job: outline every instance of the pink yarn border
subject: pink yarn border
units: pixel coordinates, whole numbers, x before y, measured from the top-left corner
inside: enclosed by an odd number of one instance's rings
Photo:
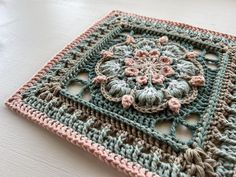
[[[72,129],[46,116],[46,115],[27,105],[22,101],[22,93],[26,90],[33,85],[46,74],[55,63],[57,63],[60,58],[82,40],[95,30],[97,26],[108,18],[116,14],[119,14],[133,16],[146,20],[149,20],[155,22],[161,22],[180,27],[204,33],[211,33],[211,34],[227,38],[232,40],[236,40],[236,36],[221,33],[201,28],[195,27],[182,23],[175,22],[142,16],[136,14],[123,12],[115,10],[109,13],[103,18],[98,21],[91,27],[84,32],[72,42],[68,45],[45,65],[32,79],[25,84],[11,97],[7,100],[5,104],[12,110],[16,112],[26,118],[40,125],[50,131],[65,139],[70,142],[82,148],[100,159],[106,163],[131,176],[138,177],[157,177],[159,176],[149,171],[138,164],[132,162],[125,158],[120,155],[113,153],[102,146],[98,144],[93,142],[84,136],[79,134]]]

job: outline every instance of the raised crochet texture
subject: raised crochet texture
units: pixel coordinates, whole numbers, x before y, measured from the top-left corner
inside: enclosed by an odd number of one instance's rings
[[[147,113],[152,113],[160,111],[166,108],[168,104],[173,112],[179,112],[180,104],[188,104],[194,100],[197,96],[197,90],[196,86],[200,86],[204,84],[203,68],[200,63],[196,60],[197,54],[188,51],[177,43],[172,42],[168,42],[168,37],[164,36],[155,39],[155,37],[147,38],[134,38],[131,36],[127,35],[125,41],[112,46],[108,51],[102,51],[102,59],[97,62],[95,71],[98,76],[93,80],[97,84],[101,83],[101,94],[110,101],[122,102],[123,107],[127,108],[132,105],[136,110]],[[173,101],[177,102],[172,104]]]
[[[8,100],[6,104],[15,111],[36,122],[90,152],[119,169],[132,176],[167,176],[226,177],[233,176],[236,157],[236,128],[235,124],[236,112],[236,88],[235,84],[236,74],[236,37],[206,30],[179,23],[155,19],[117,11],[113,11],[93,26],[68,46],[47,64],[37,75]],[[186,141],[178,137],[177,130],[179,126],[185,127],[193,136]],[[168,121],[171,125],[170,131],[166,133],[161,132],[157,125]],[[194,124],[188,122],[187,117],[193,114],[199,116],[198,122]],[[81,89],[73,93],[70,88],[75,84],[79,85]],[[215,59],[208,58],[208,53],[216,55]],[[86,98],[88,92],[91,98]]]

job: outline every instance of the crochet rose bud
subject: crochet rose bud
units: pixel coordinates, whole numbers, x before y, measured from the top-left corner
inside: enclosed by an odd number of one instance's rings
[[[97,76],[93,79],[93,83],[97,85],[103,83],[105,83],[107,81],[107,77],[103,75],[101,76]]]
[[[203,86],[205,83],[205,78],[203,76],[199,75],[200,76],[192,76],[192,77],[189,82],[191,85],[196,86]]]
[[[139,50],[137,50],[135,54],[136,57],[147,57],[149,54],[147,51]]]
[[[148,78],[147,76],[138,76],[137,75],[136,80],[140,85],[144,85],[147,84]]]
[[[129,44],[136,42],[135,41],[133,37],[129,35],[127,35],[126,42],[124,43]]]
[[[168,100],[168,103],[169,109],[175,113],[179,113],[180,107],[181,109],[181,104],[179,99],[175,98],[170,98],[172,99]]]
[[[152,83],[155,84],[162,84],[164,82],[165,78],[163,75],[158,74],[154,74],[152,77]]]
[[[149,56],[154,57],[159,57],[160,56],[160,52],[156,49],[153,49],[149,51]]]
[[[134,59],[130,58],[125,58],[125,60],[124,61],[126,66],[133,66],[135,63]]]
[[[168,37],[167,36],[163,36],[159,38],[159,40],[160,44],[164,45],[168,43]]]
[[[122,97],[122,101],[121,102],[123,107],[126,109],[128,108],[133,104],[134,100],[133,96],[129,95],[125,95]]]
[[[129,68],[125,68],[125,75],[128,76],[137,76],[139,72],[140,71],[136,68],[128,67]]]
[[[161,56],[160,58],[160,62],[167,65],[173,64],[171,63],[173,62],[172,59],[166,56]]]
[[[186,58],[187,59],[192,60],[197,58],[198,54],[195,52],[187,52],[185,56]]]
[[[103,51],[101,52],[102,58],[111,58],[113,56],[113,52],[109,51]]]
[[[176,72],[171,68],[173,67],[168,66],[164,66],[162,69],[162,74],[165,76],[170,76],[174,74]]]

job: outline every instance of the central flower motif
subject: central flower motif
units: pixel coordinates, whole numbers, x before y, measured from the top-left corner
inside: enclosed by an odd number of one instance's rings
[[[101,58],[98,62],[95,70],[97,75],[93,80],[93,84],[100,85],[103,96],[108,100],[121,103],[126,110],[131,106],[140,112],[151,113],[160,111],[168,107],[173,112],[178,113],[182,104],[189,103],[195,99],[197,95],[197,88],[204,85],[204,74],[201,64],[196,60],[197,54],[189,51],[177,43],[169,42],[168,37],[164,36],[157,39],[145,38],[139,38],[135,39],[131,36],[128,35],[125,42],[120,43],[110,47],[108,51],[101,51]]]
[[[175,73],[175,72],[171,66],[172,62],[173,62],[172,59],[166,56],[161,56],[160,52],[156,49],[149,50],[151,51],[139,50],[135,51],[134,57],[132,58],[126,58],[124,59],[125,67],[125,75],[128,77],[132,77],[136,76],[136,82],[142,85],[148,84],[149,79],[152,84],[162,84],[166,77],[169,77]]]

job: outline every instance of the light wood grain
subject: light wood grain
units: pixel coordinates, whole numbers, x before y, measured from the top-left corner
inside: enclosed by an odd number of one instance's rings
[[[138,0],[76,0],[44,0],[40,1],[34,0],[17,0],[13,1],[7,0],[0,0],[0,89],[0,98],[1,102],[0,113],[0,177],[42,177],[40,176],[58,177],[119,177],[124,175],[109,167],[90,155],[80,149],[49,133],[43,129],[7,110],[3,103],[10,95],[24,83],[52,57],[66,45],[98,19],[105,15],[108,12],[114,9],[138,13],[144,15],[187,23],[198,26],[235,35],[236,33],[236,25],[235,21],[236,11],[236,0],[199,0],[195,1],[185,0],[176,1],[174,0]]]

